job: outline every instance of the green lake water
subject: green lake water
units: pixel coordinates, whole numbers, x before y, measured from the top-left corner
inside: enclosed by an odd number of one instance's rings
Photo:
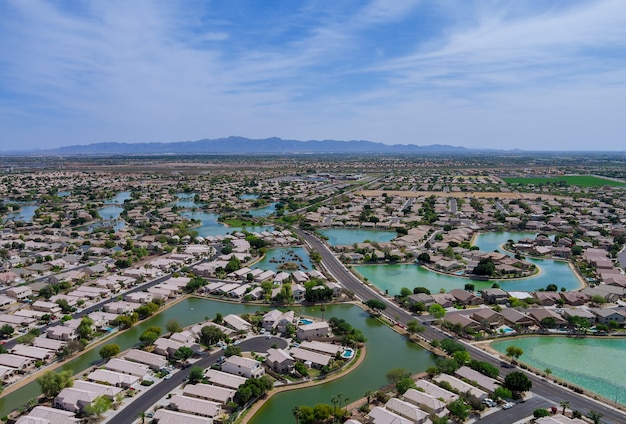
[[[305,249],[301,247],[291,247],[289,248],[282,248],[268,249],[263,259],[252,266],[252,268],[256,269],[271,270],[277,272],[282,272],[278,268],[281,263],[288,262],[293,262],[299,264],[299,270],[305,272],[313,270],[314,268]],[[296,255],[301,260],[297,261]],[[292,271],[286,270],[286,272],[294,272]]]
[[[333,228],[331,229],[327,229],[317,230],[317,232],[328,238],[328,242],[331,246],[342,245],[351,245],[355,243],[361,243],[367,240],[371,242],[388,242],[397,237],[397,233],[393,231],[388,231],[368,229],[361,229],[351,228],[347,229],[339,228]]]
[[[476,290],[488,288],[497,281],[503,290],[512,291],[534,291],[553,283],[560,288],[564,287],[569,291],[579,289],[581,284],[575,273],[565,261],[559,261],[535,259],[527,259],[540,269],[542,273],[529,278],[513,280],[501,280],[480,281],[435,273],[414,263],[408,264],[380,265],[359,265],[353,267],[357,272],[381,290],[387,291],[392,295],[399,294],[402,287],[406,287],[410,289],[419,286],[425,287],[434,293],[442,289],[449,291],[456,288],[464,288],[465,283],[471,283],[475,285]],[[474,243],[484,251],[502,250],[499,247],[509,239],[518,240],[525,237],[534,237],[536,233],[510,232],[502,232],[500,233],[487,233],[478,235]]]
[[[525,353],[519,360],[540,370],[551,369],[553,375],[601,395],[610,400],[626,405],[626,338],[577,338],[542,336],[532,336],[491,343],[492,348],[504,354],[507,347],[512,345],[522,348]]]

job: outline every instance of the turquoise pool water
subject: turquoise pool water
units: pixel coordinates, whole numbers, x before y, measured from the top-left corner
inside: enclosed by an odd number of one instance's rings
[[[533,336],[500,341],[491,343],[492,348],[504,354],[507,347],[512,345],[522,348],[524,353],[519,360],[540,370],[550,369],[553,375],[603,396],[612,401],[626,404],[626,338],[577,338],[541,336]]]

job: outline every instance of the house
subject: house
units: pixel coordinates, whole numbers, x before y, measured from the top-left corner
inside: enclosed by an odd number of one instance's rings
[[[168,362],[164,356],[136,349],[129,349],[125,355],[124,358],[129,361],[135,362],[149,366],[152,370],[158,370],[166,366]]]
[[[596,316],[596,322],[602,324],[608,325],[612,323],[615,323],[620,325],[624,324],[626,318],[624,313],[615,309],[605,308],[594,308],[590,311]]]
[[[453,376],[446,374],[440,374],[434,378],[434,381],[439,382],[445,382],[449,383],[452,387],[460,393],[464,393],[468,392],[473,395],[477,398],[481,400],[486,398],[488,394],[484,391],[480,389]]]
[[[306,365],[316,368],[320,368],[328,365],[332,359],[332,357],[327,355],[322,354],[304,349],[298,348],[293,348],[289,350],[290,355],[296,360],[302,362]]]
[[[573,322],[572,320],[577,318],[586,320],[590,325],[595,324],[596,316],[592,313],[586,310],[578,308],[568,308],[564,310],[564,316],[569,320],[567,321]]]
[[[265,374],[265,370],[260,362],[254,359],[234,355],[227,358],[222,365],[222,371],[232,374],[243,376],[247,378],[259,378]]]
[[[421,424],[431,423],[429,418],[429,414],[422,410],[417,406],[411,403],[402,400],[397,398],[391,398],[385,405],[385,409],[386,409],[402,417],[409,419],[412,423]]]
[[[276,372],[286,374],[290,372],[295,364],[295,359],[286,351],[282,349],[277,349],[271,348],[267,350],[267,355],[265,361],[266,365],[272,370]]]
[[[117,372],[104,369],[96,369],[87,376],[87,380],[94,382],[103,383],[113,386],[118,387],[126,388],[130,387],[138,382],[141,378],[136,376]]]
[[[154,343],[153,352],[159,355],[162,355],[167,357],[174,354],[179,348],[185,346],[185,344],[163,337],[159,337]]]
[[[221,408],[219,403],[187,396],[175,394],[170,399],[169,408],[179,412],[188,413],[198,416],[210,418],[214,418],[221,413]]]
[[[6,292],[7,295],[14,298],[18,300],[23,300],[28,298],[33,295],[32,289],[30,287],[26,286],[19,286],[17,287],[13,287],[9,288]]]
[[[216,386],[237,390],[239,386],[245,383],[246,379],[247,378],[212,369],[208,369],[205,373],[206,379],[212,384]]]
[[[485,375],[466,366],[463,366],[455,371],[455,375],[460,378],[473,382],[476,382],[476,386],[488,392],[492,393],[500,386],[496,380]]]
[[[482,327],[482,324],[470,318],[469,316],[458,313],[448,314],[444,319],[444,321],[449,323],[455,326],[459,326],[463,329],[472,328],[470,329],[477,330]]]
[[[413,389],[408,389],[401,397],[402,400],[414,404],[427,413],[436,415],[441,417],[447,414],[446,403],[427,393]]]
[[[508,293],[503,290],[499,288],[490,288],[482,290],[481,296],[487,304],[503,304],[507,302],[509,297]]]
[[[35,359],[44,362],[48,362],[55,356],[55,352],[47,349],[40,348],[21,344],[16,344],[12,349],[11,347],[10,352],[16,355]]]
[[[534,320],[530,317],[520,312],[513,308],[505,308],[500,312],[506,324],[514,326],[518,325],[522,327],[526,327],[531,326],[535,324]]]
[[[224,404],[233,401],[236,391],[236,390],[201,383],[199,384],[189,384],[184,386],[183,391],[183,395],[217,402]]]
[[[376,406],[367,414],[368,423],[375,424],[414,424],[411,420],[405,418],[387,409]]]
[[[318,341],[302,341],[299,347],[305,349],[333,356],[337,355],[343,348],[341,346],[329,343],[326,343]]]
[[[533,308],[528,310],[528,314],[540,325],[544,327],[551,327],[551,322],[554,322],[554,327],[558,328],[562,328],[567,326],[567,321],[560,315],[554,312],[553,310],[544,308]]]
[[[81,412],[84,408],[92,403],[99,395],[94,392],[86,390],[76,389],[72,387],[68,387],[63,389],[54,399],[54,406],[57,408],[75,413]]]
[[[225,316],[224,315],[223,320],[226,326],[231,328],[238,332],[247,332],[252,329],[252,325],[248,322],[236,315],[232,314],[229,314]]]
[[[47,332],[47,337],[56,340],[64,341],[66,342],[77,339],[78,335],[75,328],[70,327],[62,325],[56,325],[49,328]]]
[[[112,358],[105,364],[104,368],[113,371],[131,375],[136,376],[142,378],[146,376],[150,373],[148,366],[129,361],[122,359],[116,358]]]
[[[75,417],[75,413],[45,406],[37,406],[31,410],[28,415],[23,415],[17,420],[15,424],[78,424],[81,420]]]
[[[0,366],[3,366],[15,369],[23,373],[33,367],[35,363],[35,359],[7,353],[4,354],[0,354]]]
[[[156,410],[154,414],[153,420],[159,424],[178,424],[182,423],[189,424],[213,424],[213,419],[170,410],[162,408]]]
[[[44,336],[40,336],[33,339],[33,346],[57,352],[61,351],[65,347],[67,343],[59,340],[55,340]]]
[[[472,312],[470,318],[479,323],[485,328],[491,328],[496,326],[501,322],[502,316],[497,312],[489,308],[482,308]]]
[[[330,333],[330,327],[328,323],[323,321],[321,322],[316,322],[309,324],[301,325],[298,329],[296,333],[297,337],[301,340],[310,340],[314,338],[321,338],[328,337]]]
[[[563,300],[567,305],[574,306],[581,306],[585,304],[588,300],[588,296],[579,292],[561,292],[560,295]]]
[[[533,293],[534,296],[537,300],[540,305],[545,306],[552,306],[556,304],[561,298],[560,294],[556,292],[542,291],[538,291]]]
[[[446,293],[435,293],[437,294],[432,294],[431,297],[433,298],[434,302],[440,305],[444,308],[448,308],[453,307],[456,300],[454,297]]]
[[[465,290],[459,289],[452,289],[448,294],[454,297],[457,302],[463,305],[480,305],[484,303],[484,300],[480,297],[477,296],[472,293]]]

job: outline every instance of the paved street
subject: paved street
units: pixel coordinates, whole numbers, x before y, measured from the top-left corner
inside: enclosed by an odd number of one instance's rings
[[[147,411],[162,398],[179,386],[184,383],[189,374],[190,368],[186,368],[175,372],[170,379],[165,379],[158,383],[153,387],[139,395],[118,414],[109,420],[108,423],[115,424],[130,424],[134,422],[142,411]],[[281,348],[287,347],[287,341],[282,338],[273,336],[269,339],[265,336],[257,336],[242,341],[238,345],[243,352],[264,352],[274,344]],[[194,363],[193,366],[199,366],[203,368],[208,368],[216,363],[219,357],[223,355],[223,351],[219,350]]]
[[[301,230],[297,230],[298,235],[303,239],[315,250],[321,254],[323,266],[347,289],[351,291],[362,301],[375,298],[383,301],[387,306],[384,312],[388,317],[397,317],[399,321],[405,324],[410,320],[417,319],[424,322],[431,317],[425,316],[415,316],[400,307],[390,299],[382,295],[377,291],[369,287],[353,275],[334,255],[327,246],[314,236]],[[572,408],[580,411],[584,414],[591,410],[604,414],[602,422],[608,424],[621,424],[626,423],[626,414],[612,407],[576,393],[527,372],[527,374],[533,383],[533,393],[539,396],[553,401],[556,405],[563,400],[569,401]],[[466,344],[467,350],[473,358],[500,367],[500,374],[504,376],[513,371],[522,370],[517,368],[504,368],[500,366],[502,361],[471,345]],[[447,336],[431,326],[426,325],[425,331],[420,334],[428,340],[447,338]],[[523,408],[512,408],[511,413],[520,417],[511,421],[499,421],[502,422],[512,422],[524,418],[519,411],[523,411]]]

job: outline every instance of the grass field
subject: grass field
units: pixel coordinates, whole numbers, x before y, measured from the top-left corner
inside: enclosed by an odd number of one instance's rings
[[[537,185],[541,185],[549,183],[556,184],[560,182],[564,182],[564,185],[574,185],[584,187],[616,186],[626,186],[626,183],[601,178],[593,176],[560,176],[556,177],[547,177],[525,178],[502,178],[502,180],[509,184]]]

